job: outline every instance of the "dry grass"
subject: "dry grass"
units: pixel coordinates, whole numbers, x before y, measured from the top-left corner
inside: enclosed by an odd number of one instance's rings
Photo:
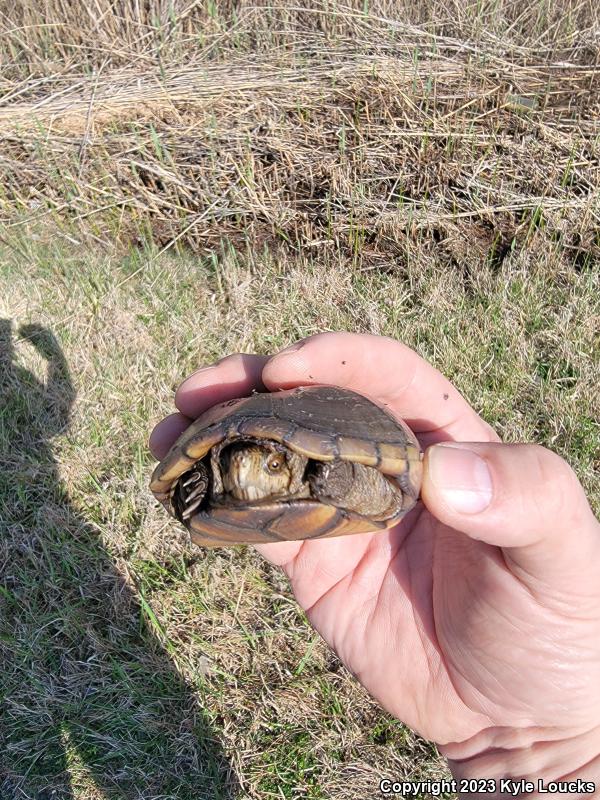
[[[46,0],[42,19],[37,3],[0,4],[0,319],[0,367],[0,798],[99,800],[103,798],[324,798],[356,800],[376,795],[378,778],[441,777],[445,767],[432,748],[382,713],[313,634],[279,574],[246,549],[201,552],[155,507],[146,488],[152,465],[146,442],[151,425],[171,409],[173,388],[190,369],[234,350],[269,352],[316,330],[342,328],[401,337],[447,374],[505,439],[539,441],[569,458],[598,512],[600,363],[598,6],[592,2],[451,4],[386,2],[316,6],[95,1],[90,3]]]
[[[83,3],[63,7],[59,1],[40,28],[26,3],[1,41],[7,62],[0,111],[1,174],[0,217],[8,226],[49,218],[58,229],[75,226],[84,240],[128,246],[150,238],[164,248],[183,244],[204,255],[224,240],[253,247],[283,243],[293,252],[310,247],[319,256],[334,249],[362,267],[388,266],[406,259],[407,239],[419,236],[437,243],[439,252],[457,267],[474,243],[474,261],[487,255],[500,261],[509,247],[521,245],[533,227],[543,225],[574,260],[598,255],[598,112],[598,10],[594,4],[565,5],[544,29],[540,6],[523,12],[517,3],[494,13],[482,6],[465,39],[455,38],[462,31],[460,15],[449,25],[454,9],[432,8],[422,28],[403,21],[410,8],[319,6],[301,11],[292,6],[215,6],[204,12],[195,4],[168,12],[168,4],[134,14],[137,4],[126,4],[119,15],[110,3],[97,7],[103,21],[100,35]],[[535,48],[522,42],[528,24]]]

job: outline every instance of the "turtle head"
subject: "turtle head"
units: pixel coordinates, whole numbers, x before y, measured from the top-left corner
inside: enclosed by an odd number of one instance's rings
[[[290,491],[293,478],[293,471],[283,451],[271,445],[247,442],[234,444],[224,449],[221,455],[220,463],[224,490],[238,500],[257,501],[270,497],[284,495]]]

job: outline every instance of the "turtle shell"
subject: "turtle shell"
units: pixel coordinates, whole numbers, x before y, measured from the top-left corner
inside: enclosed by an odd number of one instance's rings
[[[407,425],[363,396],[349,390],[331,386],[312,386],[271,393],[259,393],[218,404],[199,416],[178,439],[154,471],[150,486],[154,495],[172,515],[178,516],[172,500],[177,482],[214,447],[226,442],[266,439],[277,442],[306,457],[318,461],[346,460],[372,467],[393,478],[403,493],[402,507],[391,518],[374,520],[366,516],[313,499],[276,500],[255,504],[215,505],[201,510],[182,522],[189,529],[194,543],[207,546],[308,539],[385,529],[396,523],[417,501],[421,483],[422,456],[417,440]]]

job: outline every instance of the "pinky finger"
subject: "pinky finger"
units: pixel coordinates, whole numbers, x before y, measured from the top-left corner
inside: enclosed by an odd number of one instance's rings
[[[180,413],[173,413],[160,421],[151,432],[149,440],[149,448],[153,455],[157,460],[161,460],[167,453],[172,445],[181,434],[188,428],[192,421],[190,418]]]

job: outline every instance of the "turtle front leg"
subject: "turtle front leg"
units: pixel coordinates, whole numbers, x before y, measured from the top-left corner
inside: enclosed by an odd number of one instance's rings
[[[171,502],[176,518],[183,522],[193,515],[201,505],[207,493],[209,485],[209,475],[207,467],[202,461],[198,461],[193,467],[181,476],[172,489]]]
[[[308,478],[310,487],[314,497],[325,503],[377,519],[387,519],[403,508],[403,494],[401,489],[377,469],[353,462],[335,460],[331,462],[317,462]]]

